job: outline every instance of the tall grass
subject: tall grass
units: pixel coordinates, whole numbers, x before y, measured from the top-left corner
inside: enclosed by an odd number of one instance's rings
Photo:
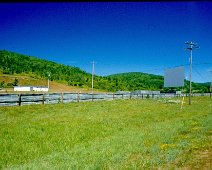
[[[208,97],[197,97],[192,99],[193,102],[191,106],[186,103],[181,111],[180,104],[157,102],[159,101],[151,99],[145,100],[121,100],[61,104],[43,105],[35,105],[16,107],[0,107],[0,169],[143,169],[166,168],[187,167],[191,168],[210,167],[211,145],[212,123],[212,99]],[[207,151],[206,161],[202,160],[198,155]]]

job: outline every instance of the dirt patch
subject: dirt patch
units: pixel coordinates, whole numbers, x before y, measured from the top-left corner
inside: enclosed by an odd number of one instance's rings
[[[211,170],[212,168],[212,149],[207,149],[203,151],[197,151],[194,153],[188,158],[187,158],[186,162],[182,163],[184,164],[180,166],[179,169],[188,170],[200,170],[198,169],[205,170]]]
[[[208,150],[205,150],[196,154],[195,154],[193,162],[195,159],[196,164],[193,168],[192,166],[192,169],[212,169],[212,149]]]

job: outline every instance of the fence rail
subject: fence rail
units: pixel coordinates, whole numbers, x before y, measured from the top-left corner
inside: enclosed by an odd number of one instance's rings
[[[32,94],[23,94],[19,93],[21,94],[0,94],[0,106],[17,106],[35,104],[47,104],[62,103],[77,102],[90,101],[105,100],[126,99],[137,99],[158,98],[167,98],[180,97],[185,96],[186,98],[189,94],[169,94],[165,93],[157,94],[141,94],[137,93],[120,94],[112,93],[100,94],[80,93],[52,93]],[[191,95],[194,96],[211,96],[211,93],[195,93]]]

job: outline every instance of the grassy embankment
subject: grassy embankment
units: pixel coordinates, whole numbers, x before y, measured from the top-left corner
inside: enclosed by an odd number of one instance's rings
[[[9,83],[14,82],[15,78],[18,79],[18,85],[21,86],[48,86],[48,80],[44,79],[38,79],[31,77],[28,75],[11,75],[1,74],[0,72],[0,82],[2,82]],[[67,84],[63,82],[50,81],[50,91],[48,92],[76,92],[89,93],[91,92],[91,88],[83,88],[79,87],[69,86]],[[13,88],[2,88],[4,89],[0,90],[0,93],[14,93],[14,92]],[[106,91],[94,89],[94,92],[97,93],[101,92],[101,93]],[[31,92],[26,92],[29,93],[33,93]],[[18,93],[20,93],[19,91]],[[23,91],[22,93],[24,93]]]
[[[192,105],[188,106],[188,101],[180,111],[180,104],[158,102],[152,99],[144,100],[122,100],[91,102],[45,105],[36,105],[16,107],[0,107],[0,169],[95,169],[165,169],[179,168],[194,169],[209,169],[212,165],[211,161],[212,155],[211,142],[212,128],[212,98],[206,97],[197,97],[192,99]]]

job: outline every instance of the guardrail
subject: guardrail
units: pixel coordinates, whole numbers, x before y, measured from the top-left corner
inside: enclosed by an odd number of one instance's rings
[[[157,98],[167,98],[180,97],[185,96],[186,98],[189,94],[170,94],[166,93],[160,94],[141,94],[137,93],[137,94],[132,92],[132,93],[123,94],[109,93],[100,94],[80,93],[45,93],[35,94],[37,93],[30,94],[26,94],[22,93],[18,94],[0,94],[0,106],[17,106],[35,104],[45,104],[62,103],[77,102],[90,101],[105,100],[126,99],[132,99],[139,98],[137,99]],[[192,94],[192,96],[211,96],[211,93],[194,93],[196,94]]]

